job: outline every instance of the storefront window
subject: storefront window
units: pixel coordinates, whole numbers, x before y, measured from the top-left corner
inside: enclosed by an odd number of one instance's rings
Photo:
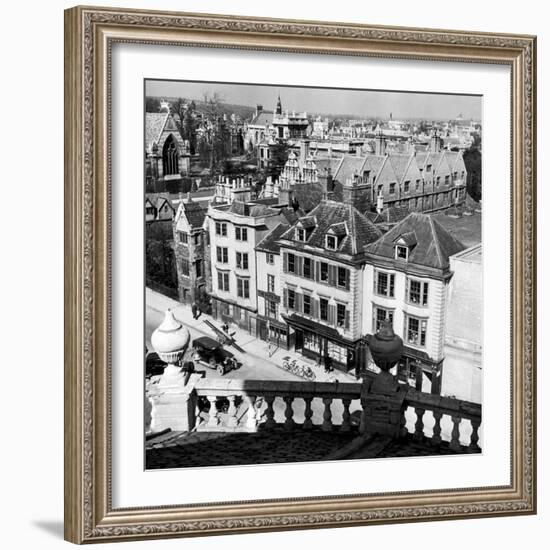
[[[332,360],[345,365],[347,362],[347,348],[330,341],[327,341],[327,353]]]

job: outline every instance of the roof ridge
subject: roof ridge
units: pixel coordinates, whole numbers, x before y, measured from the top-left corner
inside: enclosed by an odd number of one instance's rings
[[[428,216],[429,221],[434,241],[435,246],[439,261],[442,267],[446,264],[443,260],[442,253],[439,241],[439,235],[437,235],[437,233],[432,216]]]

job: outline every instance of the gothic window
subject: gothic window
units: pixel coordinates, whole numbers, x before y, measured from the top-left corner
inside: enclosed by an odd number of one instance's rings
[[[170,135],[165,142],[163,149],[163,169],[165,175],[171,175],[179,173],[178,153],[178,145],[173,135]]]

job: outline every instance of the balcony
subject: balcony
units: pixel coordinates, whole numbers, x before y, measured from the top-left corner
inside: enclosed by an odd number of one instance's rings
[[[361,382],[348,383],[226,379],[205,379],[197,373],[191,376],[181,396],[179,409],[185,417],[187,429],[159,434],[150,438],[147,445],[147,468],[180,467],[199,465],[248,464],[397,456],[480,453],[479,430],[481,423],[481,405],[408,389],[398,410],[401,426],[399,439],[368,434],[372,411]],[[147,395],[154,406],[155,399],[162,398],[162,391],[151,384]]]

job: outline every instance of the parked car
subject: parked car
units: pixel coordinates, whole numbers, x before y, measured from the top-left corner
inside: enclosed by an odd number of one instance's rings
[[[231,370],[238,368],[238,364],[232,354],[225,350],[219,342],[209,337],[201,337],[194,340],[192,344],[194,352],[193,357],[194,362],[215,370],[221,375],[223,375]]]

